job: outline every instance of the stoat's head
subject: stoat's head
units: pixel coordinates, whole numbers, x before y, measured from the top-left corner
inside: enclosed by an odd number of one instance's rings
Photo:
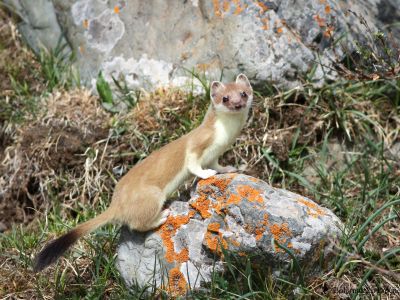
[[[210,92],[210,96],[214,107],[216,111],[222,112],[235,113],[239,113],[246,109],[250,108],[253,98],[253,91],[250,83],[247,77],[243,74],[239,74],[237,77],[235,82],[229,83],[224,84],[218,81],[211,82]]]

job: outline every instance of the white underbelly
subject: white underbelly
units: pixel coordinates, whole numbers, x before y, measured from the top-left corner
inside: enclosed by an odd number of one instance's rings
[[[203,168],[209,167],[209,165],[218,160],[218,159],[231,145],[235,140],[240,130],[241,126],[241,122],[235,122],[229,123],[230,119],[229,119],[224,122],[217,121],[214,126],[215,130],[215,134],[213,143],[205,149],[201,158],[201,164]]]
[[[181,171],[165,186],[163,191],[166,196],[168,196],[178,189],[182,184],[189,176],[189,171],[188,173],[187,167],[183,167]]]
[[[201,158],[201,166],[204,168],[209,168],[212,163],[218,160],[219,157],[226,151],[229,146],[230,145],[224,144],[217,144],[215,143],[206,148]]]

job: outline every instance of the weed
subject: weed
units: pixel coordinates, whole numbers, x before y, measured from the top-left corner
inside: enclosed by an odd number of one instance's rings
[[[42,49],[38,57],[38,61],[41,67],[41,73],[46,83],[47,91],[52,92],[56,88],[68,88],[77,86],[78,88],[80,84],[79,76],[72,66],[74,59],[74,54],[68,52],[67,48],[67,44],[61,44],[61,38],[56,47],[50,50],[46,49]]]
[[[103,106],[107,111],[115,113],[124,110],[130,110],[136,105],[139,100],[141,96],[141,90],[133,90],[128,87],[128,85],[124,79],[117,80],[113,75],[112,79],[116,88],[113,92],[110,85],[107,81],[106,81],[101,71],[97,77],[96,85],[97,91]]]

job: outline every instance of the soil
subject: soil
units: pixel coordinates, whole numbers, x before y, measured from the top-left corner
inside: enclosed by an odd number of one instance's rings
[[[0,229],[6,230],[14,223],[28,223],[35,217],[35,213],[43,208],[44,204],[44,198],[42,194],[46,184],[47,178],[50,174],[60,174],[67,170],[71,170],[76,168],[75,172],[82,173],[86,157],[82,155],[88,147],[97,141],[107,137],[108,130],[101,128],[79,128],[71,125],[65,126],[55,121],[45,125],[38,123],[20,129],[20,140],[17,147],[13,149],[16,154],[13,159],[13,164],[16,168],[8,168],[4,165],[0,167],[0,173],[4,174],[3,178],[3,182],[2,201],[0,201],[0,218],[2,222]]]

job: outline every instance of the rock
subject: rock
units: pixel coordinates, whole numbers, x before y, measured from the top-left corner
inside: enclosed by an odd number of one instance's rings
[[[165,224],[155,231],[146,233],[132,232],[125,228],[122,230],[120,243],[118,249],[117,267],[128,286],[136,284],[142,287],[149,285],[167,290],[171,295],[182,295],[187,292],[189,285],[192,289],[198,289],[211,281],[213,271],[220,272],[224,271],[223,252],[222,248],[240,256],[250,256],[258,265],[271,268],[272,273],[291,263],[289,254],[272,242],[273,239],[290,250],[296,258],[306,274],[316,274],[321,270],[319,262],[322,255],[325,264],[329,264],[331,256],[330,247],[331,240],[340,236],[343,225],[337,217],[328,209],[321,207],[311,200],[286,190],[273,188],[261,180],[241,174],[223,174],[199,181],[188,202],[178,201],[172,202],[170,208],[172,212]]]
[[[101,0],[42,0],[38,1],[22,0],[4,0],[22,16],[21,31],[33,48],[37,49],[39,44],[55,48],[60,32],[64,32],[69,45],[77,55],[77,65],[84,80],[89,84],[94,83],[100,70],[104,71],[106,79],[112,82],[111,76],[124,79],[130,88],[151,88],[166,85],[185,86],[193,79],[186,70],[204,71],[211,78],[218,79],[222,71],[226,80],[232,79],[240,72],[245,72],[254,84],[263,85],[267,82],[283,87],[293,87],[299,85],[299,77],[308,73],[317,64],[314,76],[317,83],[323,78],[334,78],[333,63],[345,56],[342,45],[351,51],[355,50],[353,40],[369,41],[371,37],[360,21],[363,17],[373,32],[387,24],[393,24],[400,21],[400,0],[355,0],[351,1],[333,0],[285,0],[267,1],[245,0],[232,1],[220,0],[207,1],[203,0],[179,1]],[[394,37],[400,36],[398,29],[394,28]],[[340,38],[341,43],[332,43]]]
[[[19,30],[30,47],[37,53],[39,53],[41,48],[52,49],[66,45],[66,48],[64,54],[68,54],[71,50],[62,32],[56,16],[56,11],[51,1],[47,0],[37,0],[33,1],[27,0],[5,0],[4,2],[14,8],[18,15],[21,16],[23,21],[19,25]],[[67,28],[63,28],[64,31]]]

